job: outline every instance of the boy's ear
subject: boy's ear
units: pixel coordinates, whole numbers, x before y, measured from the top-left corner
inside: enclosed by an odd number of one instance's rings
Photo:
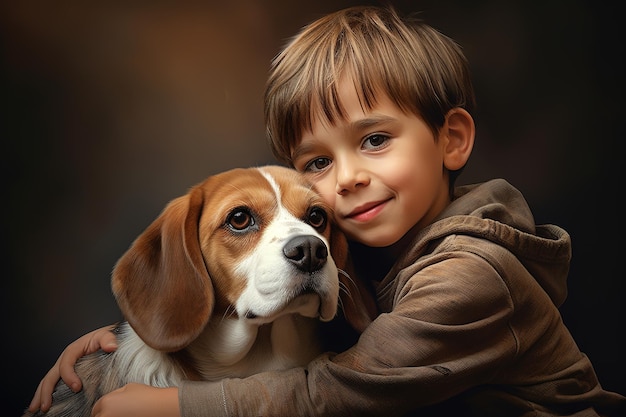
[[[474,142],[475,132],[475,125],[472,116],[463,108],[458,107],[452,109],[447,113],[445,122],[440,132],[439,139],[444,144],[444,165],[446,169],[453,171],[461,169],[466,163],[472,151]]]

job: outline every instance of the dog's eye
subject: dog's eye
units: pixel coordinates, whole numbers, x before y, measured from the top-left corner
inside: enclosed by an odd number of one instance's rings
[[[327,213],[322,209],[318,207],[313,207],[309,212],[307,216],[307,222],[314,228],[318,230],[322,230],[325,228],[327,221]]]
[[[237,231],[243,231],[248,229],[254,226],[255,222],[254,218],[248,210],[244,208],[237,208],[230,213],[227,219],[226,225],[232,230]]]

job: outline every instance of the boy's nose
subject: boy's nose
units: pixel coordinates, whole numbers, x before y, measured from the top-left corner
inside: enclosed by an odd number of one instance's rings
[[[358,188],[368,185],[370,181],[370,177],[366,170],[359,166],[359,164],[342,162],[338,164],[337,171],[337,179],[336,190],[337,194],[342,195],[354,191]]]

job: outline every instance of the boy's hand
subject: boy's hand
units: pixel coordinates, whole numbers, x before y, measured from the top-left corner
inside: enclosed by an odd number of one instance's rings
[[[166,388],[157,388],[141,384],[131,383],[100,398],[94,405],[91,416],[98,417],[180,417],[178,398],[178,390],[176,387]]]
[[[60,378],[75,392],[79,392],[82,387],[82,382],[74,370],[74,366],[79,358],[102,349],[106,352],[111,352],[117,350],[117,341],[115,335],[112,331],[116,326],[113,325],[100,328],[84,335],[66,347],[54,365],[40,382],[27,411],[35,412],[39,409],[45,412],[50,409],[52,402],[52,393],[56,385]]]

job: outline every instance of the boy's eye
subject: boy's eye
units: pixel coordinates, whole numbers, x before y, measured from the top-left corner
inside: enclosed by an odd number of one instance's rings
[[[307,164],[304,169],[305,172],[315,172],[323,170],[330,165],[331,162],[329,158],[324,157],[320,157],[314,159]]]
[[[372,134],[364,139],[362,146],[365,149],[371,149],[375,150],[385,146],[388,142],[390,138],[388,136],[380,134]]]

